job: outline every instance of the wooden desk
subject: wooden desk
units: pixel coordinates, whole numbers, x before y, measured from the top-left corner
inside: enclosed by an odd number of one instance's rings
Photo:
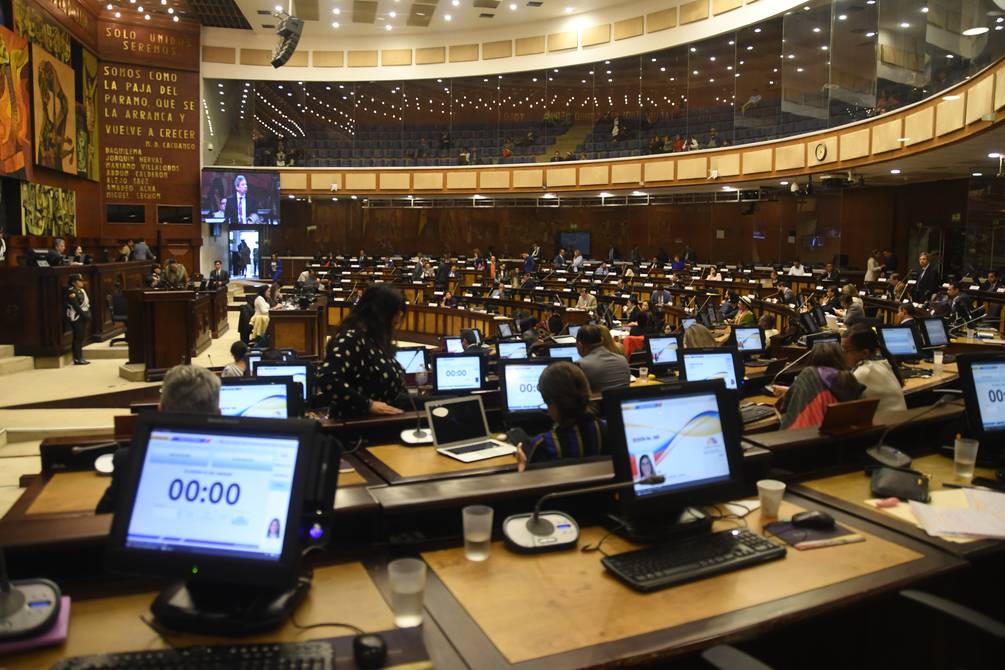
[[[314,357],[324,357],[327,329],[325,324],[326,298],[320,297],[306,309],[271,309],[269,315],[269,327],[268,334],[270,345],[275,348],[290,348],[305,356]]]
[[[222,285],[214,289],[198,292],[202,294],[208,295],[210,299],[211,333],[212,338],[215,339],[220,337],[229,330],[228,311],[229,293],[226,285]]]
[[[994,551],[1001,551],[1005,546],[1001,541],[981,540],[960,543],[930,536],[918,526],[895,516],[884,510],[866,504],[866,500],[874,498],[870,489],[870,479],[861,469],[853,472],[805,481],[795,486],[793,490],[803,496],[841,508],[851,513],[928,543],[955,554],[968,557]],[[934,454],[915,459],[911,467],[931,477],[930,492],[941,490],[946,482],[956,482],[953,460],[938,454]],[[975,475],[993,478],[994,474],[992,470],[978,468]]]
[[[511,471],[516,470],[516,461],[514,456],[502,456],[477,462],[467,463],[439,454],[433,446],[429,445],[411,447],[400,444],[388,444],[366,448],[358,455],[364,463],[391,484],[396,484],[411,481],[427,481],[439,478],[450,478]]]
[[[597,552],[568,551],[527,556],[510,553],[496,541],[486,562],[467,562],[461,547],[422,554],[430,568],[425,605],[467,662],[477,668],[506,668],[518,665],[522,670],[610,667],[642,662],[650,664],[734,637],[754,635],[806,617],[842,607],[963,566],[964,562],[930,546],[839,511],[831,510],[839,522],[865,535],[866,542],[803,552],[790,548],[785,559],[648,594],[638,594],[606,574]],[[782,517],[807,507],[808,502],[790,494],[782,509]],[[597,542],[606,531],[587,527],[580,540],[580,546]],[[609,554],[633,548],[614,536],[603,545]],[[760,532],[759,512],[748,515],[748,526]]]
[[[135,289],[127,291],[129,327],[127,333],[129,348],[129,363],[146,365],[145,379],[149,381],[162,376],[172,366],[187,362],[209,347],[212,337],[212,324],[211,303],[209,294],[189,291]]]
[[[141,621],[140,616],[149,616],[149,607],[157,593],[146,592],[137,594],[74,600],[71,605],[71,623],[67,640],[63,645],[50,649],[7,656],[0,662],[6,670],[47,668],[64,657],[91,654],[164,649],[169,648],[163,638]],[[393,628],[393,617],[389,606],[361,563],[348,563],[315,569],[312,587],[296,615],[299,624],[339,621],[349,622],[366,630],[384,630]],[[343,635],[345,631],[329,628],[298,630],[290,621],[277,631],[234,640],[192,635],[171,635],[171,641],[177,645],[302,641]],[[343,658],[338,667],[347,667]]]
[[[91,304],[92,317],[86,343],[92,340],[106,340],[122,331],[121,326],[113,323],[107,303],[107,296],[115,294],[118,285],[124,289],[142,288],[144,276],[149,273],[151,263],[146,261],[135,262],[64,266],[45,268],[0,266],[0,284],[5,288],[0,294],[0,344],[13,344],[17,355],[40,356],[60,356],[70,351],[72,336],[65,323],[65,306],[64,301],[69,275],[81,273]]]

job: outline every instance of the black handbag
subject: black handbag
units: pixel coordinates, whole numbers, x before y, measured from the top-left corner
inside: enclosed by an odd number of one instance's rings
[[[929,476],[912,469],[906,468],[879,467],[871,471],[871,491],[874,496],[880,498],[896,497],[902,500],[913,500],[927,504],[930,500],[929,487]]]

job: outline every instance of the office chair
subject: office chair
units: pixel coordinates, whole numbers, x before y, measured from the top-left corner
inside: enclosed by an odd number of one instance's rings
[[[128,343],[128,302],[123,292],[120,290],[115,293],[107,296],[107,303],[111,316],[112,323],[122,323],[124,330],[123,336],[119,337],[113,337],[109,342],[109,347],[114,346],[117,342]]]
[[[737,648],[730,645],[718,645],[702,651],[701,658],[707,663],[718,670],[773,670],[773,668]]]
[[[943,635],[939,637],[950,641],[946,643],[947,648],[938,650],[941,658],[934,658],[931,667],[986,668],[1001,668],[1002,653],[1005,649],[1005,623],[951,600],[926,592],[910,589],[898,592],[900,596],[935,613],[942,615],[942,618],[962,624],[967,628],[978,633],[978,644],[967,644],[965,640],[958,640],[955,636]]]

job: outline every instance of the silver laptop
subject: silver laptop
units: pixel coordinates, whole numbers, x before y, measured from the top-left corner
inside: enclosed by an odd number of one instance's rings
[[[428,421],[432,432],[434,445],[439,453],[467,463],[514,454],[516,450],[515,446],[491,438],[481,397],[474,395],[458,398],[427,402],[425,406]]]

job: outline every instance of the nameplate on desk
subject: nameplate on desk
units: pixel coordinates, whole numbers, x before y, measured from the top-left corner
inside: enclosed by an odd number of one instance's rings
[[[563,293],[572,293],[575,291],[571,288],[566,287],[561,289]]]
[[[654,287],[654,283],[650,282],[647,282],[642,285],[647,288],[651,288]]]
[[[533,288],[535,289],[533,290],[539,291],[543,291],[545,287],[537,286]]]
[[[594,280],[593,283],[597,285],[602,284],[602,280]]]
[[[649,273],[643,273],[639,275],[643,278],[647,278],[650,276]]]
[[[913,279],[909,280],[907,282],[908,285],[913,285],[917,283],[917,281]]]
[[[444,295],[444,291],[434,291],[434,296],[440,296]]]
[[[473,294],[469,292],[467,292],[463,294],[463,297],[473,297]]]
[[[436,307],[440,306],[436,303],[434,302],[432,303],[428,303],[428,306],[432,307]]]
[[[749,269],[744,269],[743,272],[745,274],[750,274],[751,272],[751,270]]]
[[[981,288],[977,285],[971,285],[968,290],[973,291],[979,291],[980,289]]]
[[[824,288],[822,285],[817,285],[815,288],[815,290],[821,291],[819,290],[824,290]]]
[[[346,284],[351,283],[351,280],[349,279],[342,279],[341,278],[340,283]]]
[[[480,287],[483,285],[480,283],[472,283],[471,286],[474,287]]]
[[[996,293],[1000,294],[1005,293],[1005,288],[998,288],[996,291]]]
[[[384,283],[384,281],[385,280],[377,278],[379,279],[374,279],[374,283]]]
[[[887,278],[883,277],[877,279],[878,282],[883,282],[883,283],[887,282]]]
[[[529,298],[523,298],[523,302],[531,302],[533,301]]]
[[[557,278],[557,281],[564,283],[567,282],[567,279],[563,277],[561,278]]]
[[[353,264],[349,266],[352,269],[359,269],[361,266],[357,264]]]
[[[748,283],[752,284],[756,284],[758,283],[756,279],[750,279],[749,278]]]
[[[417,281],[417,280],[412,282],[413,285],[422,285],[425,283],[422,281]]]
[[[466,310],[466,307],[462,305],[458,305],[454,308],[456,309],[461,310]]]

